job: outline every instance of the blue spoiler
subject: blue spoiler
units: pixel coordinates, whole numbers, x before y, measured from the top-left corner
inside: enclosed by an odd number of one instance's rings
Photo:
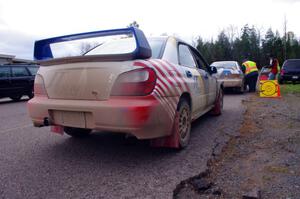
[[[40,40],[35,42],[34,49],[34,59],[37,60],[46,60],[53,59],[53,55],[50,46],[50,44],[69,41],[82,39],[100,37],[105,36],[109,36],[127,34],[131,34],[135,37],[136,45],[136,49],[131,53],[131,58],[134,59],[146,59],[151,57],[152,56],[152,52],[148,42],[143,32],[139,29],[135,27],[128,27],[130,28],[117,29],[98,31],[82,33],[75,34],[56,37]]]

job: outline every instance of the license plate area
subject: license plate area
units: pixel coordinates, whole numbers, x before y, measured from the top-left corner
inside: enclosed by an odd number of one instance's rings
[[[298,79],[298,76],[292,76],[292,79]]]
[[[85,114],[84,112],[68,111],[59,111],[55,110],[51,112],[53,117],[54,123],[59,125],[66,126],[82,128],[86,128],[86,123]]]

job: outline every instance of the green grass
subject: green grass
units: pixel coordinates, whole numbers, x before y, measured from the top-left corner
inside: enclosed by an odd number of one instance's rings
[[[280,87],[281,93],[285,94],[290,93],[296,94],[300,94],[300,84],[282,84],[284,85],[280,85]]]

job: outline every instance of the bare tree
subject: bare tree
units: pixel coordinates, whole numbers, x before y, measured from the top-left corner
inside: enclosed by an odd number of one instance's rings
[[[80,54],[83,55],[94,48],[100,44],[96,42],[82,42],[80,45]]]
[[[229,39],[229,40],[232,45],[235,39],[236,38],[240,36],[238,27],[235,26],[231,24],[232,25],[229,25],[226,29],[225,27],[224,31],[226,35]]]

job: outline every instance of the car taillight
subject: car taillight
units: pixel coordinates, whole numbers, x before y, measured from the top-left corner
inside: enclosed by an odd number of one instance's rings
[[[47,96],[46,90],[45,88],[44,81],[41,75],[37,74],[35,77],[34,86],[34,95],[37,96]]]
[[[117,78],[112,89],[111,95],[114,96],[144,96],[150,94],[153,90],[155,86],[157,77],[155,72],[153,69],[149,68],[141,68],[143,69],[138,69],[123,73]]]
[[[285,72],[284,69],[281,69],[281,73],[279,74],[284,75]]]

